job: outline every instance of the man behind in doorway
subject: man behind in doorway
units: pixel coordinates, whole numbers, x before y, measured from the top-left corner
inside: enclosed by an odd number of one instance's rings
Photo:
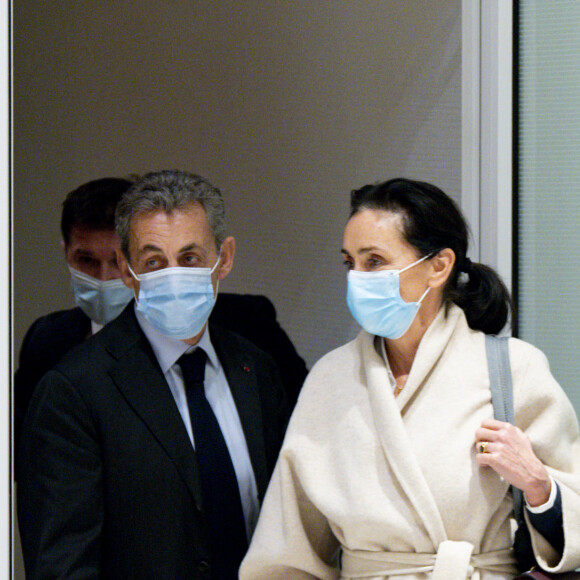
[[[117,262],[117,253],[121,247],[114,223],[115,209],[124,192],[133,184],[127,179],[107,177],[90,181],[71,191],[63,202],[61,220],[62,245],[71,276],[71,287],[77,307],[48,314],[36,320],[27,332],[20,351],[19,365],[14,378],[14,432],[17,449],[22,424],[33,391],[44,374],[53,367],[70,349],[101,329],[103,325],[117,317],[133,296],[133,291],[123,284]],[[211,314],[211,320],[244,336],[271,355],[280,368],[289,404],[292,408],[307,373],[306,365],[277,321],[275,307],[266,296],[222,293]]]
[[[14,380],[14,403],[15,437],[17,445],[23,420],[32,394],[41,377],[59,361],[64,354],[118,315],[132,298],[133,294],[122,282],[116,255],[121,246],[114,225],[115,208],[121,197],[133,183],[129,180],[118,178],[102,178],[85,183],[68,194],[62,205],[61,223],[62,245],[71,277],[71,287],[77,307],[51,313],[36,320],[25,336],[20,353],[19,364]]]
[[[116,219],[122,250],[118,255],[121,276],[137,299],[97,334],[84,341],[43,377],[36,389],[23,427],[19,466],[18,513],[27,577],[152,578],[234,580],[256,522],[259,508],[281,444],[288,417],[279,371],[271,357],[238,335],[207,322],[220,283],[233,268],[235,239],[225,234],[224,205],[220,192],[202,177],[177,171],[165,171],[146,175],[132,186],[117,207]]]

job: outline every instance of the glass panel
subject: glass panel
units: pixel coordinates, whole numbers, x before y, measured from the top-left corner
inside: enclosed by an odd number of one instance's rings
[[[580,3],[576,0],[525,0],[520,2],[519,27],[519,206],[519,336],[537,346],[547,355],[554,375],[566,391],[580,416],[580,107]]]

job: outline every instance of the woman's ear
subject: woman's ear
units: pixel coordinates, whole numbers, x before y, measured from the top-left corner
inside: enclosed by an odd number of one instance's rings
[[[430,287],[435,288],[443,287],[452,273],[456,258],[454,251],[449,248],[444,248],[429,260],[432,267],[432,271],[431,278],[429,283]]]

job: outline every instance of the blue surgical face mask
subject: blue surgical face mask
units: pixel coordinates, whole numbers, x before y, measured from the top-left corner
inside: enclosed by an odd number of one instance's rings
[[[135,274],[129,266],[129,269],[134,278],[140,282],[140,288],[136,308],[155,329],[167,336],[182,340],[189,339],[199,334],[206,323],[215,303],[215,297],[211,277],[220,260],[219,256],[214,268],[182,267],[171,267],[139,275]]]
[[[133,291],[125,285],[121,279],[102,281],[91,276],[69,267],[71,278],[71,287],[76,303],[90,319],[99,324],[104,325],[117,317],[133,297]]]
[[[347,295],[347,303],[353,316],[364,329],[371,334],[387,338],[396,339],[402,337],[410,327],[419,309],[420,305],[430,288],[428,288],[417,302],[406,302],[401,298],[399,274],[431,256],[426,256],[401,270],[390,269],[371,272],[350,270],[348,274]]]

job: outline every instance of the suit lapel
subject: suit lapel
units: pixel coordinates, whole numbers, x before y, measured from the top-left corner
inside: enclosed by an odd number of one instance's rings
[[[244,349],[242,344],[230,333],[212,325],[209,330],[212,342],[224,371],[235,402],[245,436],[258,489],[259,499],[263,501],[269,478],[267,468],[267,460],[262,423],[262,412],[256,372],[256,363],[251,353]]]
[[[197,505],[201,506],[202,496],[195,454],[184,425],[168,385],[160,369],[149,343],[138,326],[132,305],[121,316],[120,324],[115,326],[119,331],[113,336],[108,349],[110,353],[117,361],[110,372],[111,377],[127,402],[146,425],[149,430],[171,459],[190,491]]]
[[[78,307],[72,310],[73,322],[67,325],[67,329],[74,344],[78,344],[91,335],[92,330],[90,318]]]

